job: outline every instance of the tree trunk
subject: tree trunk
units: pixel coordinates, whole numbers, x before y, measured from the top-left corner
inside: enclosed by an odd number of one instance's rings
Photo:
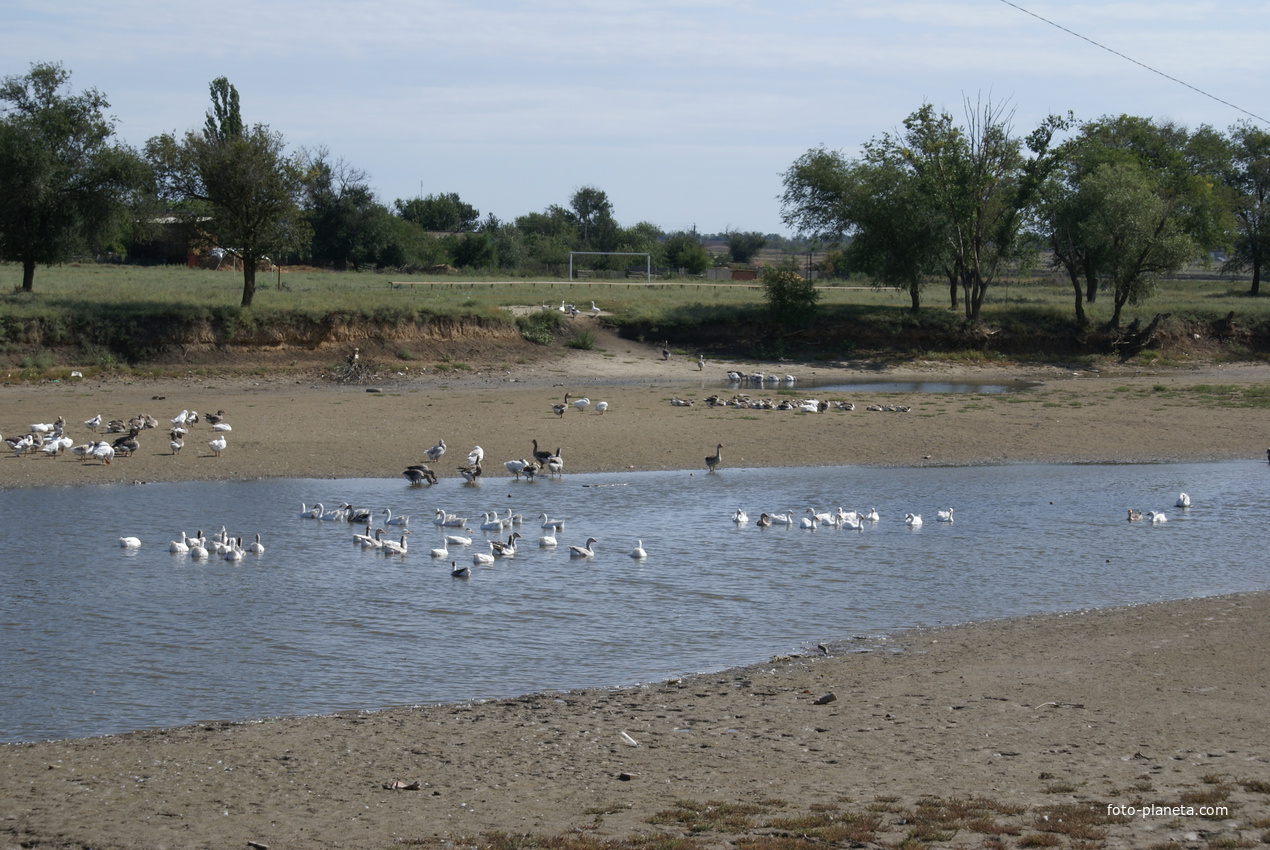
[[[1097,275],[1086,270],[1086,302],[1091,304],[1095,302],[1098,289],[1098,282]]]
[[[1259,296],[1259,291],[1261,264],[1254,261],[1252,268],[1252,277],[1249,295],[1254,297]]]
[[[958,289],[959,283],[957,277],[954,275],[949,275],[950,287],[949,293],[950,295],[950,310],[957,310],[959,305],[958,298]]]
[[[911,311],[916,314],[920,312],[920,284],[916,282],[910,284],[909,288],[909,292],[911,300]]]
[[[33,291],[33,280],[36,264],[34,260],[23,260],[23,270],[21,290],[28,293]]]
[[[1068,268],[1069,278],[1074,290],[1075,296],[1075,312],[1077,324],[1083,328],[1088,322],[1083,305],[1085,294],[1080,279],[1075,270]]]
[[[256,263],[243,257],[244,264],[243,268],[244,284],[241,307],[251,307],[256,287],[255,283],[256,271]]]

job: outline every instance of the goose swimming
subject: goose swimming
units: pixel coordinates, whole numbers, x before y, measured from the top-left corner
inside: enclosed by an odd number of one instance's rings
[[[1187,508],[1191,507],[1191,500],[1188,494],[1184,492],[1179,494],[1174,506],[1181,508]]]
[[[907,526],[915,528],[922,526],[922,518],[920,514],[907,513],[905,520]]]
[[[383,541],[382,550],[387,554],[391,554],[406,555],[408,543],[406,539],[412,532],[405,530],[400,537],[398,541],[387,540]]]
[[[589,537],[584,545],[571,545],[569,548],[569,554],[571,558],[592,558],[595,553],[591,544],[598,543],[597,539],[593,537]]]
[[[747,523],[750,520],[744,509],[738,508],[735,512],[732,519],[733,522],[739,525]]]
[[[645,559],[647,556],[647,552],[642,546],[642,540],[637,540],[636,545],[630,553],[630,557],[639,560]]]
[[[1161,512],[1149,511],[1144,514],[1144,518],[1150,521],[1152,525],[1167,523],[1167,516]]]
[[[488,565],[493,564],[495,559],[493,553],[492,544],[490,552],[477,552],[473,554],[472,559],[474,565]]]
[[[247,551],[248,551],[254,554],[263,554],[265,548],[262,544],[260,539],[261,535],[256,533],[254,542],[248,546]]]
[[[140,539],[134,536],[118,537],[120,548],[140,548],[142,544]]]
[[[496,557],[507,558],[515,557],[517,546],[515,541],[521,537],[520,532],[514,532],[509,537],[506,543],[499,541],[490,541],[493,553]]]
[[[952,523],[954,520],[953,516],[954,510],[951,506],[948,510],[937,510],[937,521],[940,522]]]
[[[447,541],[443,538],[442,542],[440,547],[430,549],[430,556],[434,558],[445,558],[449,556]]]
[[[470,568],[466,565],[459,567],[455,561],[452,561],[451,570],[451,576],[458,578],[466,578],[470,576]]]
[[[385,526],[399,526],[404,527],[409,525],[410,515],[400,515],[394,516],[390,508],[386,508],[382,511],[385,517],[383,522]]]

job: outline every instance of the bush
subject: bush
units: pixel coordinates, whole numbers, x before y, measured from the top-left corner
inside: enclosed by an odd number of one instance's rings
[[[815,316],[820,293],[815,288],[812,282],[801,277],[798,273],[788,269],[768,269],[762,278],[765,297],[772,320],[779,325],[804,325],[810,322]]]

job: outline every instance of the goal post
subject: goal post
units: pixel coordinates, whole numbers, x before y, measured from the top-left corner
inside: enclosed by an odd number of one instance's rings
[[[574,281],[574,255],[581,256],[589,255],[596,256],[643,256],[646,260],[646,274],[647,282],[651,283],[651,254],[644,252],[602,252],[580,251],[571,251],[569,254],[569,280]]]

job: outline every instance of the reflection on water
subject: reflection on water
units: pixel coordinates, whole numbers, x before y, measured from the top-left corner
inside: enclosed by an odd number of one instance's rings
[[[1265,463],[1211,463],[1137,466],[1023,466],[911,469],[835,468],[583,475],[530,483],[491,479],[475,488],[450,479],[431,489],[408,489],[400,479],[286,480],[0,491],[0,548],[0,741],[94,735],[150,726],[512,695],[537,690],[631,683],[747,663],[822,641],[929,625],[1267,588],[1270,562],[1223,555],[1267,548]],[[442,537],[430,520],[438,507],[468,516],[474,547],[450,546],[451,559],[466,562],[498,533],[479,530],[483,512],[519,512],[524,518],[518,555],[454,580],[448,564],[427,555]],[[412,515],[407,556],[387,557],[354,544],[355,525],[299,518],[301,503],[352,504]],[[267,551],[236,564],[169,554],[168,540],[223,527],[250,540],[260,532]],[[760,512],[831,510],[877,508],[882,519],[859,530],[755,527]],[[543,512],[567,519],[555,549],[538,547]],[[1164,510],[1170,521],[1157,527],[1124,521],[1127,507]],[[566,548],[598,537],[594,559],[570,560]],[[936,509],[955,507],[955,524],[936,523]],[[121,534],[143,539],[139,551],[118,548]],[[1195,500],[1185,512],[1171,506],[1183,489]],[[638,538],[650,554],[646,561],[627,557]],[[907,511],[925,516],[920,530],[904,526]],[[752,518],[744,527],[730,521],[738,506]]]

